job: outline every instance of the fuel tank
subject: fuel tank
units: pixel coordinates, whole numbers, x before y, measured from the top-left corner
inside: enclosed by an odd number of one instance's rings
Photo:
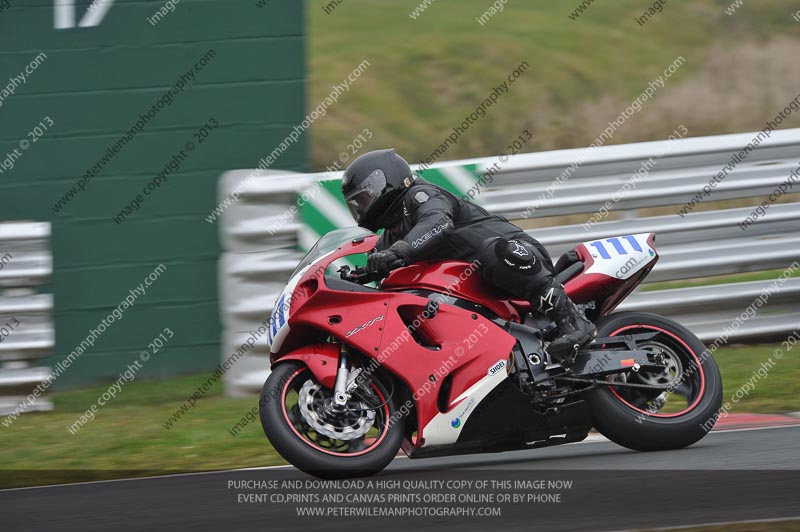
[[[481,305],[495,313],[502,319],[519,322],[520,318],[517,308],[501,294],[487,285],[479,275],[476,264],[462,261],[454,261],[434,262],[423,261],[394,271],[382,282],[382,289],[389,291],[426,290],[438,292],[462,299]]]

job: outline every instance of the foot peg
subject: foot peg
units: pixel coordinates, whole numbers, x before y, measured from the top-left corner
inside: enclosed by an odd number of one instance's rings
[[[569,365],[574,362],[581,348],[585,344],[575,343],[571,346],[565,345],[557,345],[555,349],[551,349],[552,343],[546,347],[546,351],[554,362],[563,363]]]

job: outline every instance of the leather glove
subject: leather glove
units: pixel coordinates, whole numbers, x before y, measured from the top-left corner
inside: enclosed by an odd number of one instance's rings
[[[374,251],[368,256],[366,270],[378,273],[380,277],[385,277],[394,269],[402,267],[411,263],[410,257],[411,247],[407,242],[401,240],[396,242],[384,251]]]

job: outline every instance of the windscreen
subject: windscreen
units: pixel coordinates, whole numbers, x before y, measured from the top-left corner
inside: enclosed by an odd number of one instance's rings
[[[329,232],[318,241],[298,265],[292,274],[293,277],[297,272],[323,255],[351,241],[356,238],[372,235],[372,231],[359,227],[355,226],[336,230]]]

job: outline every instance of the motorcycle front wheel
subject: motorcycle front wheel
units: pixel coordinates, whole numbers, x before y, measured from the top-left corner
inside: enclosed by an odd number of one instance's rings
[[[586,393],[584,397],[591,411],[593,424],[599,432],[617,444],[639,451],[653,451],[683,448],[693,444],[705,436],[717,420],[722,402],[722,380],[717,364],[702,342],[687,328],[670,319],[655,314],[639,312],[623,312],[603,317],[597,324],[597,337],[632,335],[642,333],[657,333],[650,339],[638,342],[636,348],[661,353],[665,367],[663,373],[633,372],[608,377],[609,385],[599,385]],[[661,390],[621,386],[626,384],[660,386]],[[616,387],[610,383],[621,383]]]
[[[319,383],[305,364],[295,361],[276,364],[264,385],[259,405],[261,423],[266,436],[282,457],[302,471],[321,478],[336,479],[373,475],[386,467],[396,455],[402,442],[403,422],[396,410],[391,395],[382,383],[374,378],[367,393],[357,393],[342,407],[338,407],[332,402],[333,392]]]

